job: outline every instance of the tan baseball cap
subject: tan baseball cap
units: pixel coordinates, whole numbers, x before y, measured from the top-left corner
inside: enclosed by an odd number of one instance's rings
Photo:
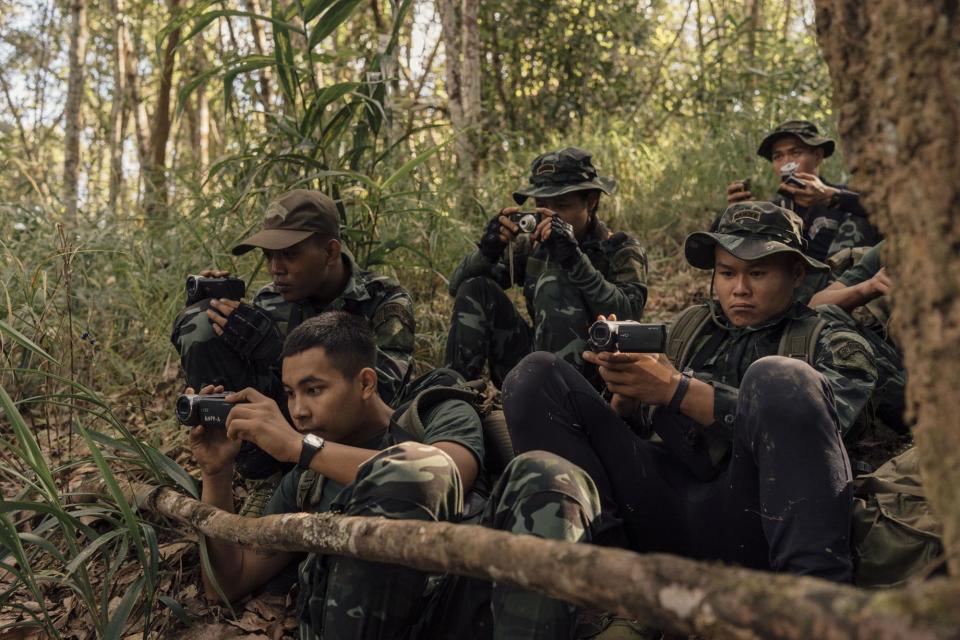
[[[318,191],[302,189],[296,189],[285,193],[267,206],[261,231],[251,236],[232,249],[233,255],[241,255],[255,248],[274,250],[285,249],[302,241],[314,234],[339,238],[339,213],[335,203],[329,196]]]

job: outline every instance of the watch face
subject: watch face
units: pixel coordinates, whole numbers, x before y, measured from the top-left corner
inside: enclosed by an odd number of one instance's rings
[[[324,440],[320,437],[314,434],[307,434],[303,440],[307,445],[314,447],[320,447],[324,444]]]

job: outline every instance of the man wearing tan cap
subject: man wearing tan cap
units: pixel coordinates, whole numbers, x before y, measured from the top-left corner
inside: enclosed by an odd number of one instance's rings
[[[251,304],[235,300],[208,298],[187,306],[176,318],[171,339],[180,355],[188,386],[198,389],[211,383],[232,391],[252,387],[278,400],[284,399],[279,377],[280,353],[285,335],[305,320],[326,311],[341,310],[367,318],[374,332],[377,345],[378,391],[386,402],[393,403],[407,380],[413,355],[415,325],[410,297],[395,280],[361,269],[341,245],[339,214],[333,199],[317,191],[298,189],[285,193],[267,206],[262,229],[239,244],[231,252],[240,256],[255,248],[263,250],[273,282],[259,290]],[[279,469],[274,460],[252,444],[245,444],[237,461],[237,470],[243,477],[253,479],[271,476]],[[202,275],[221,278],[229,273],[213,268]]]

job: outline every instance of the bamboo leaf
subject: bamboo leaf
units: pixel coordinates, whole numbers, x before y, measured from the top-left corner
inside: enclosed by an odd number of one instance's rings
[[[128,587],[124,595],[109,621],[104,633],[105,640],[119,640],[123,637],[123,633],[130,615],[136,602],[142,591],[146,580],[145,576],[141,576]]]
[[[380,186],[381,191],[385,191],[398,181],[407,175],[427,160],[452,141],[453,136],[445,141],[434,146],[403,164],[399,169],[382,182]]]
[[[16,343],[28,350],[48,360],[57,365],[61,364],[39,346],[11,326],[5,321],[0,318],[0,333],[6,334]]]
[[[307,47],[310,52],[318,43],[331,34],[349,17],[361,0],[336,0],[327,10],[323,12],[316,27],[310,34]]]

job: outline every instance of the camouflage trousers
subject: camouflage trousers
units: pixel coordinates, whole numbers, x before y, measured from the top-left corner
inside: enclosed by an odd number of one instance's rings
[[[171,336],[171,341],[179,353],[188,386],[198,391],[207,384],[222,385],[226,391],[237,391],[247,387],[252,387],[273,398],[284,411],[287,404],[278,378],[267,366],[254,363],[243,358],[214,333],[206,311],[209,307],[209,300],[203,300],[185,308],[175,319]],[[236,461],[237,472],[245,479],[258,480],[270,477],[286,469],[253,443],[244,442]],[[259,501],[264,503],[275,487],[276,483],[269,486],[259,486],[260,496]],[[256,489],[248,483],[248,488],[252,493]]]
[[[407,568],[343,557],[311,554],[299,567],[299,590],[300,638],[349,639],[389,639],[410,637],[422,616],[429,574]],[[453,521],[462,510],[463,498],[459,472],[451,459],[436,447],[406,441],[383,450],[361,466],[355,482],[344,489],[335,500],[331,510],[351,516],[378,516],[393,519],[432,521]]]
[[[481,519],[482,526],[518,534],[534,535],[542,538],[586,543],[592,539],[593,526],[599,518],[600,500],[596,486],[583,470],[563,458],[541,451],[531,451],[513,459],[496,484]],[[490,639],[535,639],[570,638],[574,628],[576,611],[573,605],[514,587],[477,579],[450,575],[443,579],[431,603],[429,618],[417,637],[444,640]]]
[[[520,314],[510,299],[494,280],[486,277],[476,277],[465,280],[458,290],[454,300],[451,324],[446,346],[445,365],[458,371],[468,380],[481,378],[485,364],[489,366],[492,381],[499,388],[508,372],[526,355],[533,351],[550,351],[581,370],[585,369],[581,355],[586,346],[587,330],[592,319],[576,287],[567,282],[562,271],[558,269],[541,274],[533,289],[533,303],[534,325],[532,329]]]

